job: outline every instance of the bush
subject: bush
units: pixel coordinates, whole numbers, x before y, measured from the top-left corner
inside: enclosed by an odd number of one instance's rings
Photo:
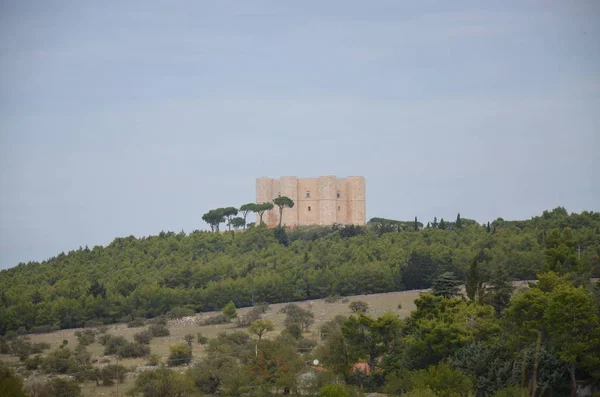
[[[325,298],[324,301],[327,303],[334,303],[338,302],[341,298],[341,296],[337,295],[332,295]]]
[[[184,339],[190,348],[192,347],[192,344],[194,340],[195,339],[193,334],[186,334],[184,337]]]
[[[190,347],[186,344],[179,344],[175,345],[170,345],[170,355],[167,361],[167,366],[178,366],[187,364],[191,362],[192,356],[192,351]]]
[[[333,385],[327,385],[320,389],[319,397],[349,397],[349,395],[347,391],[343,386],[335,384],[331,384]]]
[[[149,328],[149,332],[150,332],[152,336],[157,337],[169,336],[170,332],[169,328],[165,325],[161,324],[152,324]]]
[[[25,365],[27,370],[34,370],[38,368],[42,363],[42,357],[39,355],[35,355],[37,356],[27,358],[25,361]]]
[[[345,303],[344,304],[349,302],[350,301],[349,298],[345,297],[341,300],[341,303]]]
[[[260,311],[262,314],[266,313],[266,312],[271,310],[271,308],[269,304],[267,303],[262,303],[256,306]]]
[[[179,306],[181,307],[176,307],[169,311],[167,314],[170,319],[178,319],[183,317],[194,316],[195,314],[194,310],[186,307],[183,307]]]
[[[126,374],[128,371],[124,366],[111,364],[112,365],[107,365],[101,368],[95,368],[92,372],[89,379],[95,381],[98,386],[111,386],[117,381],[119,383],[123,383],[125,379]]]
[[[223,315],[225,315],[228,319],[230,321],[235,318],[237,317],[237,310],[235,305],[233,301],[230,301],[222,310]]]
[[[204,336],[203,335],[201,332],[198,332],[197,335],[197,343],[204,345],[208,343],[208,338]]]
[[[144,330],[133,335],[134,341],[140,344],[149,345],[153,336],[151,332],[148,330]]]
[[[213,325],[229,323],[229,321],[230,321],[228,317],[222,314],[219,314],[214,316],[210,317],[198,322],[200,326],[201,325]]]
[[[354,301],[349,304],[350,309],[355,313],[365,313],[367,312],[369,308],[369,304],[367,302],[361,301]]]
[[[150,354],[148,358],[147,366],[157,366],[160,362],[160,358],[158,355],[154,354]]]
[[[313,324],[315,320],[314,315],[311,311],[300,308],[297,304],[288,304],[281,310],[286,314],[286,318],[284,323],[287,328],[290,324],[295,323],[300,324],[303,330],[307,330]]]
[[[138,343],[129,342],[117,348],[117,355],[123,358],[134,358],[143,357],[149,355],[151,350],[149,346]]]
[[[127,327],[129,328],[133,328],[145,326],[146,324],[146,320],[142,318],[137,317],[127,323]]]
[[[109,338],[104,345],[105,347],[104,351],[104,355],[110,355],[117,354],[118,351],[120,347],[124,346],[128,343],[126,339],[124,337],[120,336],[110,336]]]
[[[105,346],[108,342],[108,341],[114,336],[108,333],[103,333],[98,337],[98,341],[101,345]]]
[[[262,314],[263,314],[262,308],[258,307],[253,307],[246,315],[239,317],[238,316],[237,325],[239,327],[247,327],[252,323],[257,320],[262,318]]]
[[[76,330],[75,335],[77,338],[79,343],[85,346],[87,346],[93,343],[94,343],[96,335],[94,331],[89,329],[86,329],[82,331],[77,331]]]
[[[103,334],[107,332],[108,332],[109,328],[109,326],[103,325],[101,326],[99,326],[97,330],[99,334]]]

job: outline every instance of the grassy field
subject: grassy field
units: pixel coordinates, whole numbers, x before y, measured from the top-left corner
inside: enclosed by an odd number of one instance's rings
[[[315,322],[309,331],[305,334],[306,338],[318,339],[318,329],[322,324],[338,315],[347,315],[351,314],[348,303],[358,299],[366,302],[370,305],[369,314],[376,317],[386,312],[396,313],[402,318],[407,317],[415,308],[414,301],[419,295],[420,291],[406,291],[390,293],[347,297],[348,302],[327,303],[323,300],[296,302],[300,307],[311,310],[315,315]],[[205,326],[199,326],[197,321],[215,314],[215,312],[198,314],[195,316],[169,321],[170,336],[153,338],[150,346],[152,353],[158,355],[163,363],[169,355],[169,346],[178,343],[183,343],[185,334],[191,334],[195,336],[199,332],[209,338],[216,337],[219,332],[236,330],[235,324],[228,324]],[[31,341],[36,342],[49,342],[52,349],[58,348],[64,340],[68,340],[68,346],[73,347],[78,343],[74,333],[80,329],[69,329],[46,334],[31,335]],[[284,329],[283,322],[286,316],[278,311],[286,304],[273,304],[270,311],[264,314],[262,318],[270,320],[275,324],[275,331],[267,334],[267,338],[276,336]],[[91,382],[83,385],[84,396],[117,396],[117,386],[107,387],[97,386]],[[123,336],[129,340],[133,340],[133,335],[148,327],[129,328],[124,324],[110,325],[108,332],[114,335]],[[103,356],[103,346],[96,342],[87,347],[92,357],[105,362],[116,363],[116,356]],[[136,359],[120,359],[119,363],[132,370],[139,366],[146,365],[147,360],[142,358]],[[118,395],[122,395],[133,386],[134,375],[129,373],[124,383],[118,386]],[[199,360],[206,356],[205,350],[202,345],[194,343],[193,350],[194,360]],[[0,360],[7,362],[19,361],[16,357],[0,355]],[[238,315],[244,315],[250,308],[243,308],[238,310]],[[397,308],[400,303],[402,308]]]

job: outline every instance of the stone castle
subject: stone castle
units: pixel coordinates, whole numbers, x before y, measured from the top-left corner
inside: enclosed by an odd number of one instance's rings
[[[284,208],[282,225],[293,226],[347,224],[362,225],[366,224],[366,187],[365,178],[361,176],[353,176],[343,179],[332,176],[321,176],[317,178],[298,178],[294,176],[286,176],[279,179],[274,179],[266,177],[256,178],[256,203],[270,202],[279,195],[290,197],[294,202],[294,208]],[[273,210],[266,212],[263,216],[263,221],[269,228],[279,225],[279,211],[277,205]]]

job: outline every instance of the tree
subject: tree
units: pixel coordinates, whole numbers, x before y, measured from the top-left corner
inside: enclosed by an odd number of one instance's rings
[[[576,396],[577,389],[576,368],[582,368],[590,372],[600,369],[600,321],[596,304],[593,295],[582,287],[575,287],[571,285],[560,285],[549,294],[547,307],[544,313],[544,320],[548,332],[551,337],[551,343],[558,355],[567,365],[571,382],[571,397]]]
[[[261,340],[263,335],[273,330],[274,326],[272,322],[268,320],[259,319],[253,322],[250,326],[248,330],[251,334],[257,335],[258,339],[255,350],[255,355],[258,355],[258,346]]]
[[[274,204],[270,202],[265,202],[267,203],[257,204],[254,210],[255,213],[258,214],[259,218],[259,225],[263,225],[263,216],[266,211],[270,211],[274,208]]]
[[[446,229],[446,225],[444,220],[442,217],[439,224],[439,229],[445,230]]]
[[[230,321],[237,317],[237,312],[235,304],[233,301],[230,301],[224,308],[223,306],[222,312]]]
[[[437,365],[431,366],[426,369],[411,373],[410,377],[410,381],[414,389],[429,389],[433,391],[437,397],[469,397],[473,395],[473,379],[460,371],[454,369],[444,362]]]
[[[190,349],[192,348],[192,344],[195,338],[193,334],[187,334],[184,336],[184,340],[185,340],[187,344]]]
[[[462,228],[462,221],[460,215],[460,213],[458,213],[455,224],[456,228],[458,228],[458,229]]]
[[[508,306],[514,291],[514,287],[503,266],[500,266],[492,275],[487,287],[487,294],[485,300],[487,303],[493,306],[498,314],[502,313]]]
[[[245,219],[240,217],[236,217],[231,220],[230,225],[233,226],[234,229],[238,229],[242,227],[246,228],[245,227],[246,223],[245,224]]]
[[[202,217],[203,220],[210,225],[212,232],[219,232],[219,224],[225,221],[224,208],[219,208],[217,209],[211,210],[204,214]]]
[[[432,224],[430,225],[434,228],[438,228],[438,226],[437,217],[434,217],[434,220]]]
[[[460,281],[457,280],[452,272],[445,272],[435,281],[432,287],[432,291],[434,295],[449,298],[459,295],[459,291]]]
[[[222,214],[227,220],[228,229],[231,230],[232,222],[233,217],[238,214],[238,210],[234,207],[227,207],[222,209]]]
[[[275,205],[279,207],[279,227],[283,226],[282,225],[282,217],[284,208],[293,208],[294,206],[294,201],[288,197],[286,196],[279,196],[273,200],[274,205]]]
[[[477,257],[473,257],[470,268],[465,285],[465,288],[467,296],[471,301],[483,302],[485,294],[485,287],[481,276],[479,270]]]
[[[249,203],[242,205],[239,210],[242,215],[244,228],[246,228],[247,218],[247,216],[249,212],[256,212],[257,210],[257,206],[259,206],[255,203]]]
[[[414,231],[419,231],[419,226],[417,218],[417,216],[415,216],[413,228]]]

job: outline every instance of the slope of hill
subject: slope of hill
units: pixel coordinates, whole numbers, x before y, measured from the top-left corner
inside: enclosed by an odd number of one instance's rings
[[[465,220],[461,225],[451,224],[413,231],[397,225],[410,223],[387,224],[384,219],[366,228],[348,227],[308,228],[285,232],[258,227],[239,233],[214,233],[198,231],[190,233],[161,232],[158,236],[117,238],[106,247],[81,248],[40,263],[28,263],[0,272],[0,334],[16,329],[22,332],[39,332],[52,329],[80,327],[89,321],[107,323],[135,317],[151,317],[173,310],[192,309],[197,312],[219,309],[232,299],[239,308],[261,302],[272,303],[320,298],[336,294],[342,295],[365,294],[427,288],[438,275],[450,270],[463,280],[471,261],[476,257],[483,272],[489,274],[502,267],[515,279],[534,278],[539,270],[560,268],[564,271],[585,272],[596,277],[600,272],[600,213],[569,214],[561,207],[525,221],[506,221],[499,219],[486,227]]]

